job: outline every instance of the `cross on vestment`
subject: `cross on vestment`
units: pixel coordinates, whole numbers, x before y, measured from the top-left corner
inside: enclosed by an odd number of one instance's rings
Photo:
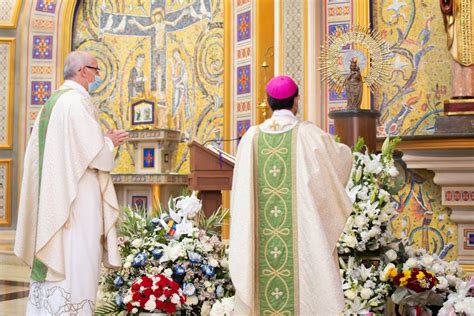
[[[271,130],[276,131],[280,129],[280,124],[278,124],[274,119],[272,123],[269,127]]]

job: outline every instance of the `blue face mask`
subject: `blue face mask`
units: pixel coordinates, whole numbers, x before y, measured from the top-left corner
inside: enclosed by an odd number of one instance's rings
[[[93,92],[98,89],[102,82],[99,76],[96,75],[94,81],[88,84],[88,89],[89,93]]]

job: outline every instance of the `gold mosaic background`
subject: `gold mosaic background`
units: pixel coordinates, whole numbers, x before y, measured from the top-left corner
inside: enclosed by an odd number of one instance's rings
[[[449,220],[450,209],[441,205],[441,189],[433,181],[434,173],[426,170],[418,170],[402,169],[402,174],[405,178],[406,182],[404,186],[394,198],[398,205],[398,211],[400,214],[392,223],[392,227],[397,237],[409,238],[417,247],[426,249],[431,253],[435,253],[450,260],[456,259],[457,249],[457,226]]]
[[[189,0],[177,1],[169,0],[109,1],[86,0],[79,3],[75,17],[73,35],[73,48],[91,51],[97,56],[101,70],[102,84],[92,95],[100,110],[100,118],[105,128],[130,129],[130,105],[132,100],[143,95],[157,100],[158,104],[167,108],[167,121],[165,126],[183,131],[184,141],[196,139],[202,142],[222,137],[223,129],[223,72],[224,68],[223,11],[223,1]],[[115,172],[124,173],[134,172],[133,157],[133,147],[129,145],[120,148],[116,158],[117,167]],[[186,174],[189,170],[188,147],[184,143],[180,144],[175,157],[175,171]]]
[[[451,96],[451,56],[448,51],[442,14],[439,5],[439,1],[415,0],[376,0],[373,6],[374,23],[377,29],[391,45],[394,53],[390,61],[393,65],[389,82],[382,85],[375,97],[375,107],[381,111],[381,117],[378,127],[379,136],[388,134],[393,135],[422,135],[433,134],[435,118],[443,109],[443,101]]]

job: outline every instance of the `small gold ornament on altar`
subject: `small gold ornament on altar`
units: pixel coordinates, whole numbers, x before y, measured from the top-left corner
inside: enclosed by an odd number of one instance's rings
[[[360,109],[362,100],[363,88],[363,83],[367,84],[370,90],[374,91],[383,82],[387,80],[389,76],[389,69],[390,63],[388,62],[391,52],[387,43],[378,32],[369,28],[357,26],[347,32],[343,32],[328,38],[327,45],[322,47],[321,58],[321,71],[322,79],[326,81],[331,89],[340,94],[346,91],[347,103],[347,109]]]

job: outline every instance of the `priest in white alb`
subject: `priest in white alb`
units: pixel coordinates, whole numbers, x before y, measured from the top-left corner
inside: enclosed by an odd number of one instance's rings
[[[124,131],[110,131],[104,136],[98,121],[98,109],[93,105],[89,92],[94,90],[100,81],[98,64],[96,58],[85,52],[76,51],[67,56],[64,67],[64,84],[53,93],[38,115],[29,140],[25,155],[15,247],[15,254],[32,268],[30,292],[27,307],[27,315],[93,315],[101,263],[113,267],[121,264],[117,246],[115,224],[119,215],[116,194],[109,173],[114,165],[114,146],[119,146],[128,140],[128,133]]]
[[[311,122],[301,122],[296,116],[299,98],[297,84],[289,76],[277,76],[268,83],[266,88],[269,104],[273,112],[272,117],[258,126],[251,127],[240,141],[235,164],[231,201],[230,263],[230,274],[236,290],[234,315],[339,315],[345,307],[337,258],[336,245],[351,210],[351,203],[345,189],[352,168],[352,157],[350,149],[345,145],[335,142],[333,138]]]

